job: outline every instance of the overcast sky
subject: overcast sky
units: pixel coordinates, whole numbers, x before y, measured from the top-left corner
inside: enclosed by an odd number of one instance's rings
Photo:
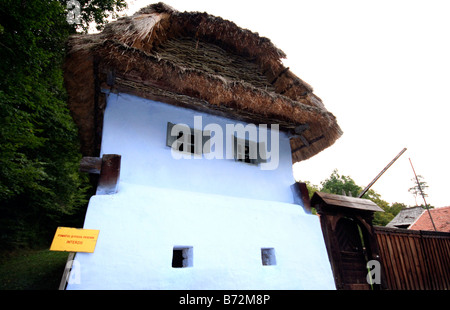
[[[284,62],[294,73],[313,87],[314,93],[322,99],[327,109],[336,116],[344,134],[335,144],[310,159],[294,165],[294,175],[298,179],[318,185],[336,169],[342,174],[352,177],[358,185],[365,187],[404,147],[408,149],[372,188],[388,202],[402,202],[408,205],[415,205],[414,197],[407,190],[414,185],[411,180],[414,176],[409,160],[413,163],[416,173],[422,175],[429,186],[426,201],[436,207],[449,206],[448,190],[450,170],[449,156],[450,66],[450,1],[444,0],[413,1],[389,0],[366,1],[362,0],[295,0],[259,1],[239,0],[216,1],[208,0],[166,0],[165,3],[180,11],[201,11],[233,21],[239,26],[250,30],[270,39],[275,45],[288,55]],[[127,14],[132,15],[137,9],[158,1],[130,0]],[[418,203],[424,203],[419,196]]]

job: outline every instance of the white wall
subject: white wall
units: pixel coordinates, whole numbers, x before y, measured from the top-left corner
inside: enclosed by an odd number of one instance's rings
[[[122,183],[119,192],[114,195],[98,195],[91,198],[85,222],[84,228],[101,230],[94,253],[77,253],[76,258],[78,270],[70,276],[77,281],[68,285],[68,289],[183,289],[189,290],[204,289],[251,289],[256,290],[273,289],[335,289],[334,281],[323,239],[318,216],[304,214],[298,205],[271,201],[241,198]],[[182,268],[172,268],[172,250],[178,246],[192,247],[193,256],[192,267]],[[263,266],[261,256],[261,248],[274,248],[276,266]]]
[[[171,154],[171,149],[166,146],[166,140],[167,122],[182,123],[194,128],[194,116],[202,116],[202,127],[212,123],[222,125],[225,144],[226,124],[234,124],[236,121],[137,97],[125,94],[110,94],[107,103],[104,119],[101,154],[118,154],[122,155],[121,181],[137,184],[235,196],[287,202],[293,202],[293,196],[290,187],[295,181],[293,176],[290,146],[288,137],[283,132],[279,132],[279,164],[276,170],[263,170],[258,166],[248,164],[230,159],[174,159]],[[270,130],[267,130],[269,138],[270,143]]]
[[[277,170],[262,170],[258,167],[232,160],[174,160],[170,148],[166,147],[166,122],[182,122],[192,126],[194,112],[127,95],[111,95],[105,112],[102,147],[102,153],[116,153],[122,155],[121,177],[117,193],[112,195],[95,195],[90,200],[83,228],[100,230],[94,253],[77,253],[67,289],[71,290],[82,289],[254,289],[335,289],[334,281],[318,217],[306,214],[301,206],[294,204],[290,187],[293,182],[288,137],[280,135],[281,159]],[[185,268],[172,268],[173,249],[181,246],[192,247],[192,264]],[[276,265],[264,266],[261,257],[261,248],[274,248]],[[205,120],[225,125],[228,120],[202,114]]]

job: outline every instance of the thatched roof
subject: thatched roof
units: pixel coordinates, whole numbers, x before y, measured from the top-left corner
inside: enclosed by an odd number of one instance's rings
[[[311,87],[282,65],[281,59],[286,55],[273,45],[270,40],[221,18],[198,12],[179,12],[161,2],[144,8],[132,16],[120,19],[107,25],[102,33],[72,36],[68,43],[68,51],[65,67],[65,82],[69,97],[68,104],[80,133],[83,154],[87,156],[98,155],[105,102],[101,89],[109,89],[114,92],[126,92],[146,98],[257,124],[279,124],[281,130],[292,133],[291,143],[293,162],[307,159],[333,144],[342,134],[334,116],[326,110],[320,98],[315,95]]]

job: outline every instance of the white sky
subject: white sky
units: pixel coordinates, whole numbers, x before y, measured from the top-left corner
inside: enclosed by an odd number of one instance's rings
[[[416,173],[423,176],[429,187],[427,202],[437,207],[450,205],[447,189],[450,172],[448,136],[450,132],[448,125],[450,97],[450,0],[429,0],[425,1],[379,0],[375,1],[355,0],[289,0],[266,1],[234,0],[221,1],[203,0],[166,0],[165,3],[180,11],[198,11],[221,17],[270,39],[279,48],[288,55],[284,63],[294,73],[314,88],[314,93],[322,99],[327,109],[336,116],[344,134],[335,144],[310,159],[294,165],[294,175],[298,179],[318,185],[329,176],[335,168],[342,174],[352,177],[358,185],[365,187],[404,147],[409,148],[372,187],[387,202],[402,202],[408,205],[415,205],[414,197],[407,190],[414,185],[411,180],[414,176],[409,160],[413,163]],[[130,0],[127,14],[132,15],[137,9],[158,1]],[[419,204],[424,202],[419,196]]]

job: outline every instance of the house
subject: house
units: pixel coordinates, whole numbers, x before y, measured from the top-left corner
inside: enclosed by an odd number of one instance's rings
[[[198,12],[179,12],[161,2],[144,8],[131,17],[122,18],[107,25],[102,33],[72,36],[69,41],[64,77],[68,95],[68,104],[79,131],[82,152],[87,161],[101,163],[93,171],[101,171],[98,193],[90,198],[83,228],[101,230],[94,253],[76,253],[67,289],[335,289],[334,280],[318,217],[310,214],[299,194],[292,172],[293,163],[308,159],[333,144],[342,134],[334,116],[328,111],[309,85],[283,66],[281,59],[286,55],[267,39],[221,18]],[[108,156],[121,160],[115,163],[115,177],[105,178],[103,164]],[[104,178],[108,180],[107,190],[102,186]]]
[[[416,206],[418,207],[405,208],[400,211],[386,226],[387,227],[398,228],[402,228],[407,229],[420,217],[424,210],[424,208],[420,206]]]
[[[386,227],[399,228],[409,229],[414,230],[430,230],[434,231],[434,228],[430,218],[428,211],[421,206],[406,208],[400,211],[394,218],[391,222],[386,225]],[[436,227],[437,231],[450,232],[450,207],[442,207],[430,209],[431,216]]]
[[[434,231],[433,222],[437,231],[446,232],[450,232],[450,206],[442,207],[430,209],[431,216],[433,223],[431,222],[430,215],[425,209],[421,214],[409,228],[409,229],[414,230],[429,230]]]

